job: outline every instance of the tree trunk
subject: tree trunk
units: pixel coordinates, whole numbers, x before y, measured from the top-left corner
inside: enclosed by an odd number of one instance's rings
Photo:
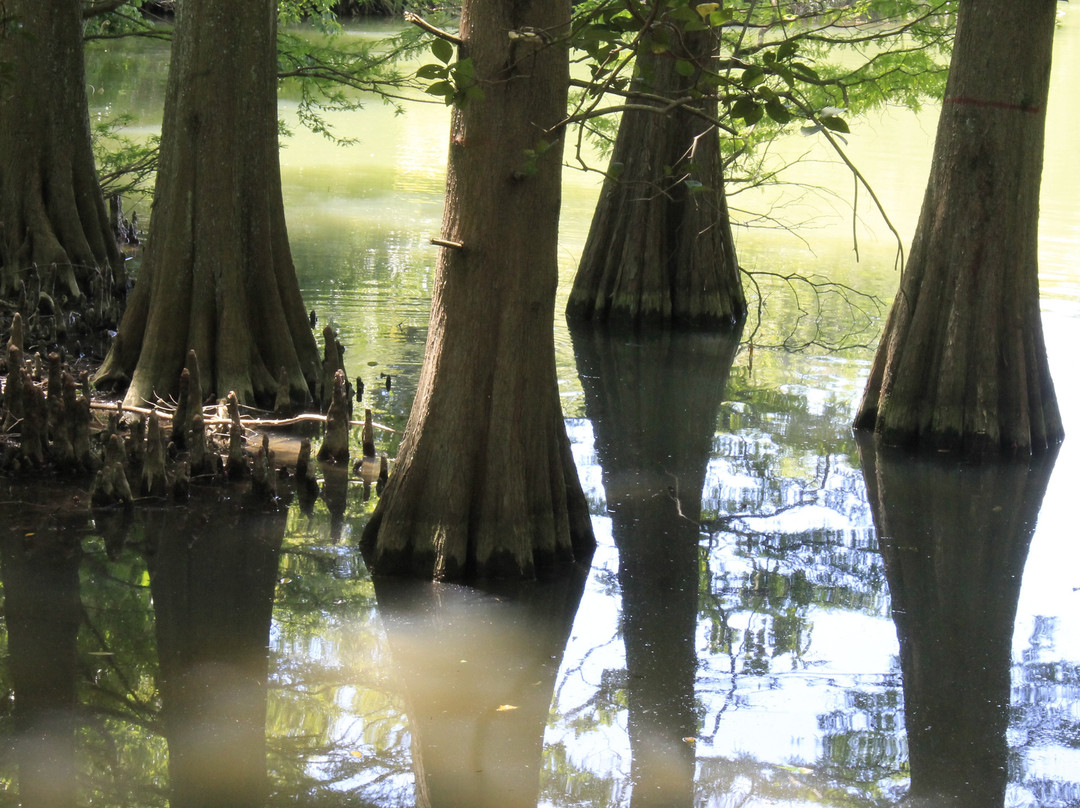
[[[566,46],[541,39],[511,39],[508,32],[526,27],[554,34],[567,30],[569,2],[526,3],[521,0],[467,0],[461,13],[462,59],[471,57],[484,99],[471,99],[453,113],[443,238],[464,246],[444,248],[438,261],[425,363],[395,472],[363,536],[366,555],[376,573],[408,573],[435,578],[528,576],[591,551],[593,543],[587,507],[574,466],[562,418],[555,367],[553,330],[562,147],[559,140],[529,165],[525,150],[542,150],[541,140],[562,137],[545,133],[565,116],[568,70]]]
[[[920,444],[965,451],[1026,453],[1045,449],[1063,439],[1063,430],[1047,362],[1039,308],[1037,244],[1039,194],[1056,1],[1023,2],[961,0],[949,81],[940,117],[930,177],[910,257],[874,363],[855,426],[875,430],[890,444]]]
[[[178,9],[162,131],[161,154],[152,222],[143,267],[116,340],[94,382],[121,386],[130,382],[126,400],[132,404],[175,393],[189,348],[197,352],[205,391],[221,398],[235,390],[241,402],[274,405],[283,367],[296,403],[309,402],[317,380],[319,356],[300,294],[286,234],[278,158],[276,88],[276,3],[263,0],[250,13],[238,14],[230,6],[208,0],[186,0]]]
[[[630,110],[623,114],[609,167],[568,303],[567,316],[573,319],[704,327],[728,326],[745,318],[746,306],[732,237],[725,193],[720,141],[716,127],[686,107],[667,113]],[[684,77],[677,68],[680,63],[712,68],[718,39],[714,31],[682,32],[678,45],[660,55],[647,50],[638,56],[632,86],[645,86],[652,94],[673,99],[685,97],[700,77],[696,73]],[[697,101],[696,109],[709,116],[717,116],[716,100]]]
[[[82,296],[97,306],[107,300],[106,317],[119,317],[115,299],[125,285],[123,262],[113,237],[94,167],[86,93],[82,32],[82,3],[78,0],[7,0],[0,11],[0,45],[0,80],[0,297],[17,297],[23,283],[30,283],[34,265],[44,290],[65,310],[73,309]]]

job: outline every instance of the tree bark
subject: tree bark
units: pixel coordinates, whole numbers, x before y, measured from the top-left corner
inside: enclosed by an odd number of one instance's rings
[[[636,110],[624,111],[608,170],[568,303],[567,314],[572,319],[703,327],[729,326],[744,319],[746,308],[727,209],[720,142],[716,127],[692,110],[716,118],[718,105],[714,98],[665,113]],[[650,93],[672,100],[686,97],[696,84],[701,69],[711,67],[718,41],[714,31],[681,32],[677,44],[659,55],[647,49],[637,57],[632,86],[646,87]],[[695,73],[685,77],[677,70],[680,62],[695,66]]]
[[[546,133],[565,116],[568,73],[566,45],[535,39],[511,39],[508,32],[526,27],[558,35],[567,29],[570,5],[562,0],[530,3],[523,0],[467,0],[461,14],[462,59],[471,57],[484,99],[472,99],[453,111],[443,240],[464,246],[444,248],[438,261],[425,363],[395,472],[363,536],[367,559],[376,573],[408,573],[437,579],[498,576],[527,577],[592,551],[593,541],[587,505],[578,480],[562,418],[555,367],[553,327],[562,146],[559,140],[529,165],[525,152],[559,136]]]
[[[1039,194],[1056,1],[1023,2],[962,0],[945,99],[940,117],[930,177],[910,257],[880,344],[854,426],[877,431],[887,443],[987,452],[1026,453],[1043,450],[1063,439],[1063,429],[1047,361],[1039,307],[1037,243]]]
[[[122,259],[112,234],[94,166],[86,92],[82,32],[82,3],[78,0],[6,0],[0,15],[6,17],[0,32],[0,65],[6,71],[0,79],[0,297],[15,297],[36,266],[42,290],[68,311],[84,298],[106,310],[106,319],[119,316],[115,300],[126,284]]]
[[[162,131],[161,155],[151,227],[143,266],[116,340],[94,383],[128,387],[126,402],[133,404],[175,393],[188,350],[197,352],[206,392],[222,397],[235,390],[241,402],[274,406],[281,369],[285,369],[293,399],[302,404],[310,401],[318,376],[319,357],[298,286],[287,239],[278,160],[276,89],[276,3],[262,0],[248,13],[237,15],[231,7],[207,0],[186,0],[178,9]]]

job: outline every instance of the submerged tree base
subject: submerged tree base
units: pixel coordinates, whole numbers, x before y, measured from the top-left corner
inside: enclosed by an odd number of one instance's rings
[[[378,576],[407,577],[441,581],[516,579],[543,579],[561,574],[579,565],[586,565],[591,555],[591,546],[581,549],[576,553],[568,545],[554,549],[533,549],[526,563],[522,562],[521,556],[509,550],[496,550],[483,560],[445,552],[447,532],[443,526],[431,524],[425,532],[414,524],[417,535],[425,533],[432,537],[430,544],[421,550],[410,545],[394,548],[378,548],[375,539],[380,526],[377,513],[368,524],[361,545],[366,563]]]
[[[653,100],[641,100],[623,114],[611,159],[612,168],[603,185],[566,309],[567,318],[573,321],[708,330],[729,328],[745,321],[747,306],[737,261],[724,186],[723,156],[719,133],[707,119],[717,116],[716,100],[704,100],[683,108],[682,102],[695,95],[697,78],[681,74],[678,65],[710,63],[718,46],[713,30],[681,32],[671,51],[637,54],[633,85],[648,88]]]

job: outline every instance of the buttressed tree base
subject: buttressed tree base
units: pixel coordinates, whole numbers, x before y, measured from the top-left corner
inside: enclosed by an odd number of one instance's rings
[[[513,0],[466,0],[462,8],[460,60],[471,59],[479,91],[453,111],[442,239],[444,243],[437,266],[425,363],[394,473],[363,536],[365,556],[376,574],[401,573],[432,578],[534,577],[591,553],[593,540],[587,505],[578,479],[564,425],[556,376],[553,325],[556,286],[562,132],[550,132],[565,116],[569,74],[567,47],[559,38],[569,24],[569,2],[518,3]],[[552,144],[530,165],[526,152],[538,152],[541,140]],[[510,37],[520,31],[546,31],[548,36]]]
[[[151,227],[143,265],[113,347],[94,380],[100,386],[127,387],[126,403],[136,405],[175,393],[189,349],[198,355],[204,392],[222,398],[234,391],[241,402],[275,406],[283,372],[293,399],[298,405],[310,401],[318,380],[318,351],[299,289],[287,237],[281,192],[277,133],[276,2],[261,0],[247,14],[211,0],[185,0],[178,8],[162,131],[161,155]]]
[[[1057,7],[1056,0],[1016,3],[1007,0],[961,1],[951,69],[941,112],[930,176],[912,250],[877,353],[854,426],[877,431],[886,443],[985,453],[1026,454],[1047,449],[1063,440],[1063,429],[1047,361],[1040,311],[1037,248],[1039,197],[1052,46]]]

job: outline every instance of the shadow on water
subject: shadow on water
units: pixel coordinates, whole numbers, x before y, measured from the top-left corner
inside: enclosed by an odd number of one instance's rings
[[[919,459],[877,446],[873,439],[860,435],[860,450],[869,498],[884,560],[900,649],[911,780],[908,804],[939,808],[991,808],[1004,805],[1010,776],[1008,730],[1014,624],[1025,562],[1055,460],[1055,452],[1026,462],[970,464],[939,458]]]
[[[615,544],[619,552],[618,582],[622,593],[622,631],[626,657],[633,808],[694,806],[695,739],[699,722],[694,693],[697,664],[695,645],[698,610],[700,517],[703,487],[720,407],[738,345],[738,334],[615,334],[586,328],[572,333],[588,418],[592,422]]]

